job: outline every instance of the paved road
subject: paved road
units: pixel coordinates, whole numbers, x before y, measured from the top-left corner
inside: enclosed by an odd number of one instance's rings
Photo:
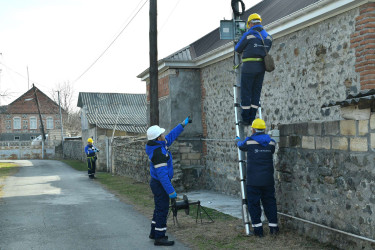
[[[58,161],[46,160],[33,160],[29,161],[14,161],[23,165],[17,174],[6,179],[0,204],[0,250],[19,249],[97,249],[188,249],[177,241],[174,247],[157,247],[153,245],[153,241],[148,239],[150,220],[137,212],[131,206],[120,201],[113,195],[105,190],[95,181],[89,179],[85,173],[74,170],[67,165]],[[170,240],[174,237],[170,235]]]

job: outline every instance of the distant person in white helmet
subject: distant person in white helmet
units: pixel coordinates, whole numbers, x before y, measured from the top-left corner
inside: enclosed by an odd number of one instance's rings
[[[93,144],[93,140],[92,138],[88,138],[87,143],[88,143],[85,148],[85,153],[87,157],[88,171],[88,175],[90,179],[92,179],[96,178],[95,176],[96,166],[96,162],[97,158],[96,153],[99,152],[99,148],[98,150]]]
[[[150,161],[150,172],[151,176],[150,185],[154,198],[155,207],[152,220],[149,238],[155,240],[154,245],[167,246],[172,246],[175,241],[170,241],[166,235],[167,225],[166,225],[169,208],[169,199],[177,199],[177,194],[171,182],[173,175],[173,170],[172,155],[168,148],[177,138],[183,131],[185,126],[192,121],[188,116],[184,121],[173,129],[166,135],[164,135],[165,129],[161,128],[157,125],[154,125],[148,128],[147,133],[147,137],[148,141],[146,145],[146,152]]]
[[[261,24],[262,20],[261,15],[254,13],[248,17],[247,25],[248,31],[244,33],[242,37],[235,47],[235,51],[242,54],[241,83],[241,92],[242,124],[246,126],[251,125],[256,116],[256,113],[260,105],[260,99],[263,81],[264,80],[265,70],[264,58],[266,54],[265,50],[270,51],[272,44],[272,38],[266,31]]]
[[[276,235],[279,231],[277,219],[277,209],[274,184],[274,172],[273,155],[275,151],[276,142],[267,134],[265,134],[266,125],[264,120],[258,118],[253,121],[252,126],[252,135],[241,142],[240,138],[236,138],[238,148],[243,151],[247,151],[247,159],[246,186],[247,192],[248,208],[251,218],[252,226],[254,230],[254,236],[263,237],[263,227],[261,219],[262,210],[261,209],[260,202],[263,204],[264,211],[269,223],[270,234]]]

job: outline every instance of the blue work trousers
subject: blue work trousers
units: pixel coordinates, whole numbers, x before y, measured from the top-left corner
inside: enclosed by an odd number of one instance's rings
[[[93,157],[87,157],[88,170],[88,174],[91,178],[92,177],[95,175],[96,167],[96,156],[91,156]]]
[[[151,230],[150,235],[155,237],[155,239],[164,237],[167,229],[167,225],[166,225],[169,208],[169,196],[159,181],[153,178],[151,178],[150,183],[150,185],[154,198],[155,207],[152,220],[151,226]]]
[[[257,110],[260,105],[259,103],[265,72],[251,73],[241,73],[241,94],[242,120],[246,122],[252,123],[255,118]]]
[[[253,227],[255,232],[262,234],[263,232],[262,224],[261,219],[261,212],[260,200],[263,206],[264,212],[268,220],[270,227],[277,227],[277,208],[275,196],[275,189],[273,185],[269,186],[253,186],[247,185],[247,192],[248,208],[250,215]]]

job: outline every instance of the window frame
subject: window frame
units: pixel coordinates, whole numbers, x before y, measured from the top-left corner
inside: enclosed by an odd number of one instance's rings
[[[22,123],[21,125],[22,121],[21,117],[13,117],[13,129],[16,130],[14,129],[21,130],[22,128]],[[14,126],[16,125],[16,120],[20,121],[19,122],[18,125],[19,123],[19,127]]]
[[[54,121],[53,117],[47,117],[46,120],[46,129],[54,129]],[[49,127],[49,124],[53,126],[51,127]],[[52,122],[48,122],[51,121],[52,120]]]
[[[37,117],[30,117],[29,120],[30,123],[29,128],[34,130],[38,128],[38,121]],[[31,123],[32,119],[35,119],[35,127],[36,128],[32,127],[32,121]]]

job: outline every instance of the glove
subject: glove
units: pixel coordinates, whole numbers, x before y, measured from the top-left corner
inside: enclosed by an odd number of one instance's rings
[[[100,150],[98,149],[96,149],[96,152],[100,152]]]
[[[174,193],[169,194],[169,196],[172,200],[173,199],[177,198],[177,196],[176,192],[172,192]]]
[[[190,117],[189,115],[181,124],[184,128],[188,123],[192,123],[192,119]]]
[[[235,139],[235,145],[238,146],[238,142],[242,141],[241,140],[240,137],[237,136]]]

